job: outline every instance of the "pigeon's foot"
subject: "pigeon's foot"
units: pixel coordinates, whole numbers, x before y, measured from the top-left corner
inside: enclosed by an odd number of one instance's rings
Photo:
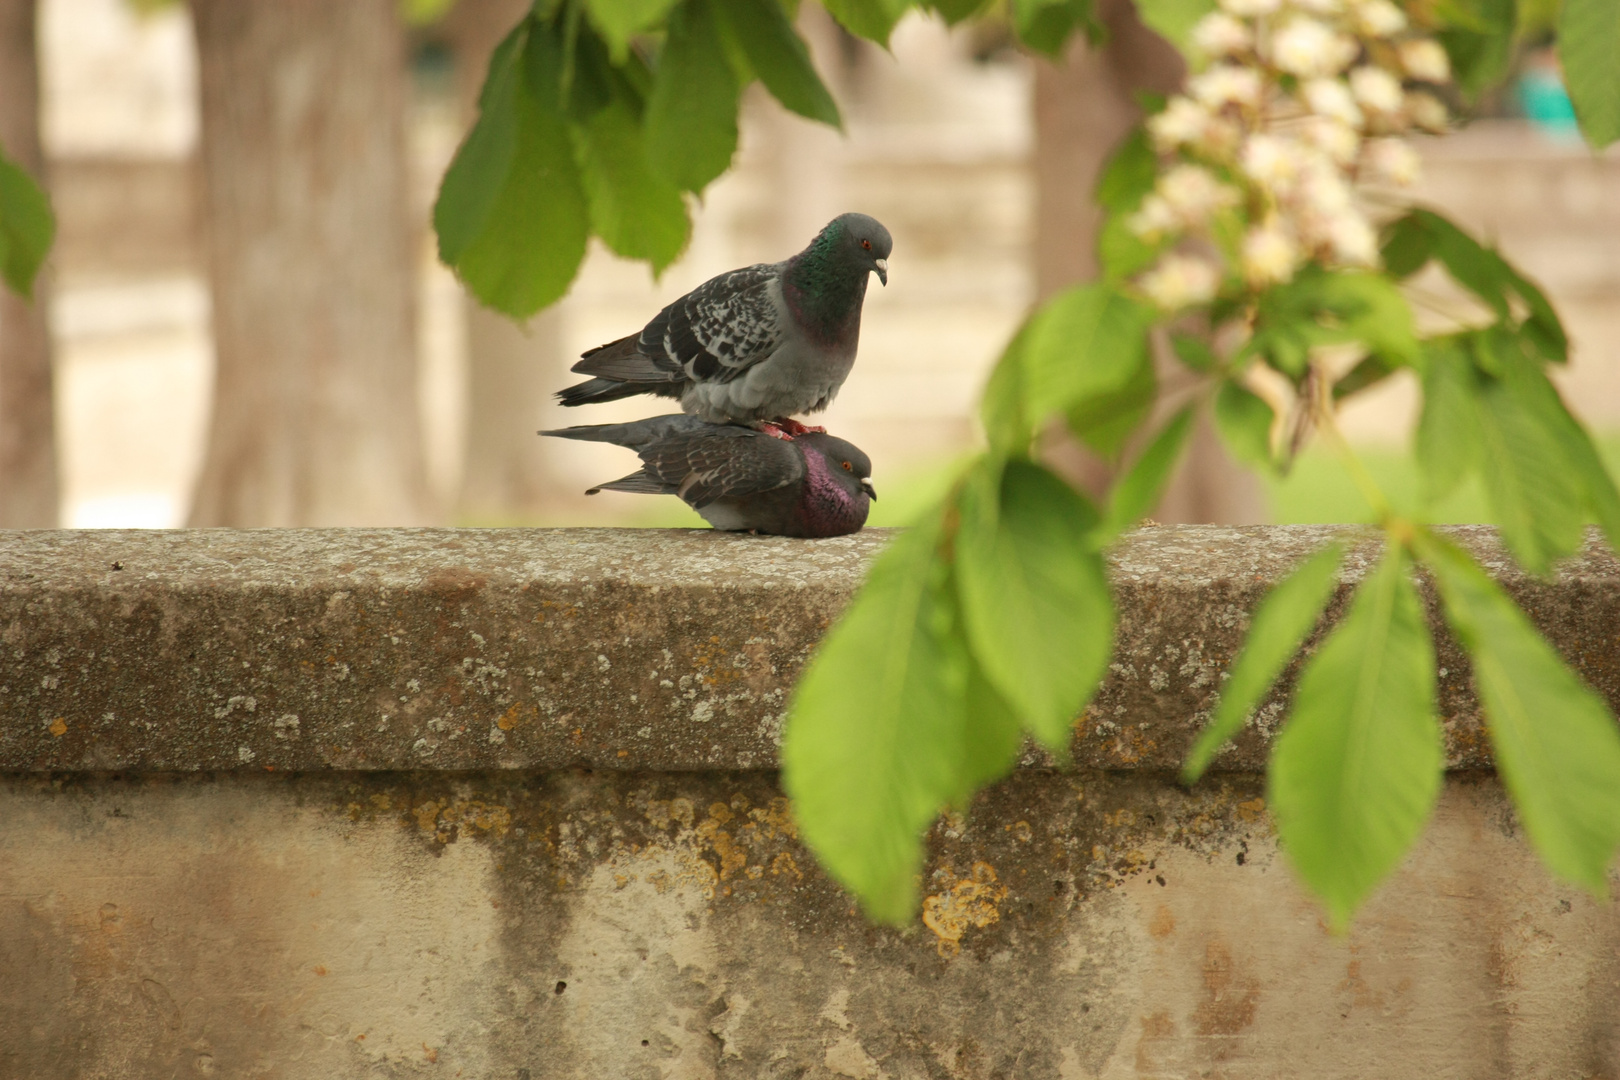
[[[786,417],[778,417],[772,423],[790,436],[796,436],[813,433],[826,434],[826,428],[818,426],[808,426]]]
[[[794,437],[776,423],[769,421],[756,421],[751,426],[756,430],[779,440],[790,441]]]

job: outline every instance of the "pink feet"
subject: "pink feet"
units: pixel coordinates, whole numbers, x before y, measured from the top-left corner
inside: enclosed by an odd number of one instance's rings
[[[825,427],[804,425],[790,418],[779,417],[772,421],[758,421],[753,425],[756,429],[775,438],[789,441],[796,436],[813,433],[825,433]]]

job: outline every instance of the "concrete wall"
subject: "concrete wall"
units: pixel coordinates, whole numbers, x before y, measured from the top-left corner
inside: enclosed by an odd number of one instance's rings
[[[1135,532],[1112,558],[1122,620],[1115,673],[1077,728],[1077,770],[1058,773],[1032,751],[1016,774],[932,830],[922,920],[904,931],[870,929],[803,850],[770,768],[786,690],[883,535],[807,543],[699,533],[473,531],[13,534],[0,538],[0,920],[0,1077],[804,1077],[808,1078],[1620,1076],[1620,922],[1613,907],[1550,881],[1529,853],[1485,756],[1461,658],[1442,640],[1443,696],[1452,765],[1439,813],[1411,857],[1344,938],[1331,937],[1279,858],[1258,775],[1275,708],[1191,791],[1167,774],[1201,721],[1258,595],[1326,530],[1159,528]],[[1620,563],[1594,542],[1549,582],[1516,577],[1486,530],[1458,530],[1609,700],[1620,700]],[[1345,576],[1358,578],[1372,552],[1359,550]]]

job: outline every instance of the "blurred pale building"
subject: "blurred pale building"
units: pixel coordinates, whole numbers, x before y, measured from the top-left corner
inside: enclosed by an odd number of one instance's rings
[[[793,254],[827,219],[849,208],[883,219],[896,238],[890,285],[869,293],[858,366],[823,422],[872,454],[878,481],[917,475],[974,445],[974,401],[997,354],[1033,300],[1032,62],[1002,49],[978,60],[974,36],[913,15],[896,30],[891,54],[852,42],[812,11],[807,22],[819,62],[846,108],[846,136],[787,115],[755,89],[746,102],[743,145],[734,171],[708,191],[688,254],[655,283],[645,268],[596,251],[556,317],[563,348],[544,384],[554,389],[567,382],[567,357],[640,327],[661,305],[721,270]],[[44,132],[61,224],[52,320],[57,340],[65,524],[171,526],[181,523],[200,461],[211,375],[207,295],[198,240],[195,159],[198,124],[194,46],[183,5],[138,17],[125,0],[45,0],[42,18]],[[1493,122],[1424,148],[1429,171],[1422,196],[1492,236],[1551,290],[1578,343],[1568,386],[1575,407],[1601,428],[1620,422],[1620,164],[1510,124]],[[421,394],[431,481],[446,506],[456,504],[466,441],[468,314],[453,276],[435,263],[425,221],[437,181],[460,136],[461,118],[447,80],[423,77],[411,126],[421,221]],[[650,500],[581,498],[584,486],[629,472],[634,459],[614,447],[558,442],[545,459],[553,493],[541,519],[575,523],[639,519]],[[1354,410],[1349,427],[1360,439],[1399,440],[1411,424],[1411,389],[1395,386]],[[565,412],[538,398],[526,414],[528,428],[611,421],[661,410],[651,399]]]

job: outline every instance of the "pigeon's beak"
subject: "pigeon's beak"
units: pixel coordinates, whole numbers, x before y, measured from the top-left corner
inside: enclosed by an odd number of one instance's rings
[[[866,480],[862,480],[860,484],[861,489],[872,501],[876,501],[877,497],[874,489],[870,482]]]
[[[883,258],[874,260],[874,266],[882,284],[886,286],[887,282],[887,260]]]

